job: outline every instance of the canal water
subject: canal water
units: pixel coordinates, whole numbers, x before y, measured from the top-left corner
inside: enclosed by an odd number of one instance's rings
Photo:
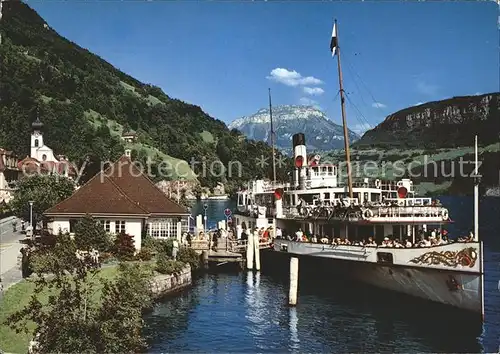
[[[295,309],[286,306],[288,293],[287,280],[268,274],[263,270],[262,274],[249,272],[229,274],[207,274],[196,280],[193,288],[175,297],[158,304],[152,313],[146,317],[151,347],[150,352],[379,352],[383,351],[408,352],[498,352],[500,341],[500,291],[497,286],[500,279],[500,198],[483,198],[481,202],[481,214],[480,231],[485,244],[485,322],[482,327],[468,321],[454,311],[438,306],[357,284],[347,284],[331,279],[300,279],[298,305]],[[454,223],[449,226],[450,234],[467,234],[473,227],[473,210],[472,197],[441,197],[441,201],[448,206]],[[216,221],[224,219],[224,209],[233,206],[229,202],[209,201],[207,211],[209,225],[215,225]],[[193,207],[193,215],[203,213],[203,203]]]

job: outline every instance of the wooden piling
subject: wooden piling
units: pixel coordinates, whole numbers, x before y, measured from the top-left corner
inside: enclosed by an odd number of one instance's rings
[[[254,240],[253,233],[249,235],[248,234],[247,245],[246,255],[247,263],[247,268],[248,270],[252,270],[253,268],[254,248]]]
[[[207,250],[203,250],[202,253],[203,268],[208,269],[209,265],[208,259],[209,261],[209,255]]]
[[[297,303],[298,281],[299,261],[297,257],[291,257],[290,260],[290,277],[289,298],[289,305],[294,307]]]
[[[254,244],[255,262],[255,270],[260,271],[260,246],[258,236],[254,240]]]

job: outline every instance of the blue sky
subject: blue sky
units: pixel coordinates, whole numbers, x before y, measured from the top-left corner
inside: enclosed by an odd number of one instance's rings
[[[499,91],[499,60],[498,5],[491,1],[483,2],[337,2],[209,1],[169,2],[158,1],[26,1],[59,33],[102,57],[117,67],[142,81],[159,86],[170,96],[201,106],[210,115],[228,123],[241,116],[250,114],[267,105],[267,88],[272,88],[273,104],[298,104],[310,102],[321,107],[334,122],[341,123],[336,59],[332,58],[329,49],[333,18],[337,18],[345,89],[348,93],[347,108],[349,127],[358,131],[366,123],[374,126],[391,113],[414,104],[456,96]]]

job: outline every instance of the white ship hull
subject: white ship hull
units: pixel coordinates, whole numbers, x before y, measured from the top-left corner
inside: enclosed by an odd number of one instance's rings
[[[354,246],[336,246],[279,240],[275,240],[274,251],[268,256],[277,258],[281,255],[298,256],[306,262],[313,262],[315,269],[389,290],[447,305],[479,314],[483,314],[483,276],[481,270],[481,243],[457,243],[441,246],[422,248],[398,249],[377,247],[373,248]],[[379,252],[392,254],[393,263],[384,263],[376,259]],[[470,265],[464,266],[459,263],[466,262],[460,257],[470,253],[474,255]]]

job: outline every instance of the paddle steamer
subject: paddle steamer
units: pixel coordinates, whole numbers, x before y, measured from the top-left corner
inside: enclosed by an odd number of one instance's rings
[[[483,246],[478,234],[478,180],[475,181],[474,231],[468,239],[461,241],[452,241],[431,246],[417,246],[422,235],[437,229],[439,234],[451,220],[447,208],[434,199],[415,196],[412,180],[387,181],[365,178],[355,182],[352,178],[340,63],[335,22],[330,50],[338,57],[338,65],[347,168],[347,184],[341,179],[340,165],[323,163],[318,155],[308,158],[304,133],[293,135],[293,149],[295,165],[289,183],[277,183],[274,176],[274,181],[256,180],[238,194],[237,210],[233,218],[238,236],[248,230],[272,227],[282,229],[282,237],[275,239],[272,249],[276,256],[298,257],[319,262],[318,271],[325,270],[382,288],[399,292],[470,311],[484,316],[484,291]],[[299,230],[314,237],[307,240],[297,240],[295,233]],[[402,247],[386,247],[387,239],[400,240]],[[274,149],[274,132],[272,126],[272,112],[270,103],[271,129],[271,142]],[[373,239],[376,244],[369,245],[359,241]],[[476,166],[475,171],[477,176],[477,140],[476,136]],[[275,163],[273,158],[273,168],[275,177]]]

